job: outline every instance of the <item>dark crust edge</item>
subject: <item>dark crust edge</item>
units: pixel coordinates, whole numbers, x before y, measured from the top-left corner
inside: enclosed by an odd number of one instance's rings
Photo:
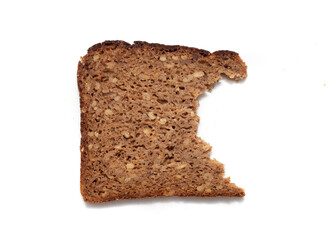
[[[94,45],[88,49],[88,54],[92,53],[105,46],[123,46],[129,48],[135,48],[144,47],[146,46],[166,51],[173,52],[180,50],[192,51],[206,57],[212,54],[217,55],[224,55],[234,57],[238,57],[238,59],[242,62],[243,62],[240,58],[238,53],[232,51],[226,50],[222,50],[216,51],[212,53],[206,50],[190,47],[178,45],[168,45],[156,43],[150,43],[143,41],[136,41],[132,44],[126,42],[121,40],[107,40],[105,41]]]
[[[231,58],[237,62],[241,65],[245,67],[245,71],[242,78],[245,78],[247,74],[247,67],[240,57],[238,53],[232,51],[226,50],[222,50],[216,51],[212,53],[206,50],[191,47],[176,45],[167,45],[155,43],[150,43],[143,41],[136,41],[132,44],[119,40],[108,40],[101,43],[98,43],[89,48],[86,56],[92,54],[100,49],[105,46],[110,46],[131,48],[135,48],[150,47],[155,48],[161,51],[165,51],[174,52],[179,50],[190,51],[194,53],[198,53],[205,57],[212,55]],[[81,111],[81,124],[80,122],[81,140],[80,149],[81,155],[80,180],[80,191],[83,198],[85,202],[92,203],[99,203],[123,199],[133,199],[137,197],[131,196],[123,196],[119,198],[112,198],[105,201],[100,199],[99,201],[97,200],[88,198],[88,194],[84,190],[83,186],[85,185],[83,181],[84,181],[83,173],[86,166],[87,156],[85,151],[81,151],[81,149],[87,150],[87,144],[85,140],[87,133],[86,118],[85,114]],[[80,108],[81,110],[84,106],[84,102],[81,94],[83,87],[80,82],[81,76],[81,69],[84,68],[84,63],[80,60],[78,64],[77,75],[77,80],[79,92]],[[245,192],[243,188],[237,187],[241,191],[234,195],[229,194],[225,194],[219,195],[222,197],[240,197],[240,198],[245,196]],[[179,196],[177,197],[219,197],[218,194],[204,196],[202,195],[191,196],[187,195]],[[139,197],[140,198],[167,197],[160,195],[156,195],[148,196],[143,197]]]
[[[106,199],[102,199],[94,200],[96,199],[91,200],[84,197],[84,201],[90,204],[99,204],[106,203],[111,201],[124,200],[144,199],[148,199],[157,197],[158,198],[176,197],[193,198],[199,199],[210,198],[226,197],[227,198],[243,198],[245,195],[244,189],[240,188],[239,188],[241,191],[234,195],[230,194],[224,194],[220,195],[216,194],[210,195],[173,195],[169,196],[161,195],[150,195],[146,194],[146,195],[141,197],[141,196],[135,197],[137,196],[123,195],[120,198],[112,197]]]
[[[96,52],[103,47],[109,46],[122,47],[129,49],[132,48],[141,48],[148,47],[156,49],[160,51],[169,52],[173,52],[181,50],[183,51],[190,52],[194,54],[198,54],[203,57],[207,57],[213,55],[217,56],[217,57],[225,59],[226,58],[230,58],[244,69],[244,71],[240,77],[235,77],[234,80],[239,80],[243,79],[247,77],[247,67],[245,63],[240,57],[238,53],[232,51],[226,50],[220,50],[212,52],[212,53],[206,50],[190,47],[178,45],[167,45],[155,43],[150,43],[143,41],[134,41],[133,45],[121,40],[108,40],[101,43],[98,43],[89,48],[87,55],[91,55]]]
[[[85,194],[83,186],[85,186],[84,182],[83,182],[85,178],[83,176],[84,170],[86,167],[86,161],[88,160],[86,154],[83,150],[87,149],[87,144],[85,140],[85,139],[87,132],[87,128],[86,123],[87,123],[85,114],[80,110],[84,108],[84,103],[82,95],[82,90],[83,88],[81,80],[80,82],[81,76],[81,70],[84,66],[80,60],[78,64],[77,77],[77,81],[79,93],[80,111],[80,130],[81,134],[80,149],[81,158],[80,171],[80,191],[83,198],[85,202],[89,202],[89,199],[86,198],[87,194]]]

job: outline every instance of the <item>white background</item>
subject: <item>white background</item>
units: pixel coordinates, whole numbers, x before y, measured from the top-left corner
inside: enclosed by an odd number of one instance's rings
[[[329,227],[330,223],[329,191],[330,175],[330,83],[329,74],[330,66],[329,8],[325,1],[186,1],[166,1],[1,1],[0,6],[0,105],[1,109],[0,158],[0,239],[237,239],[330,239]],[[223,79],[212,92],[201,98],[199,112],[201,119],[199,135],[213,146],[213,156],[226,165],[226,176],[231,176],[232,181],[246,190],[246,197],[240,200],[230,199],[200,199],[164,198],[141,200],[127,200],[94,205],[84,203],[79,192],[80,151],[80,125],[78,95],[76,79],[77,63],[91,45],[105,40],[124,40],[131,43],[135,40],[191,46],[208,50],[232,50],[238,52],[248,66],[248,79],[238,84]]]

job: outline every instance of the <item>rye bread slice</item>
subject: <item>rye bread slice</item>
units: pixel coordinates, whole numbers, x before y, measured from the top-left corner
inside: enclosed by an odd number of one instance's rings
[[[141,198],[164,196],[187,196],[210,197],[220,196],[233,197],[243,197],[245,194],[243,189],[230,182],[230,178],[224,178],[224,165],[214,159],[210,159],[211,146],[197,136],[199,118],[196,113],[199,104],[197,97],[212,87],[224,75],[231,79],[239,80],[245,78],[247,67],[237,53],[229,51],[218,51],[211,53],[207,51],[194,48],[137,42],[132,45],[122,41],[106,41],[91,47],[78,64],[78,84],[80,96],[81,118],[81,193],[85,201],[93,203],[122,199]]]

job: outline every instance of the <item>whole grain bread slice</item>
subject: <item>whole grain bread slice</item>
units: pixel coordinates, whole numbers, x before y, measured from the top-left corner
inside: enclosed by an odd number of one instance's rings
[[[196,113],[199,104],[197,97],[209,89],[224,75],[231,79],[240,80],[247,76],[247,67],[237,53],[229,51],[217,51],[212,53],[199,49],[180,46],[169,46],[138,41],[131,45],[122,41],[106,41],[91,47],[78,64],[78,84],[80,96],[81,118],[81,193],[85,201],[93,203],[122,199],[155,197],[160,196],[241,197],[245,195],[244,190],[231,183],[229,178],[224,178],[224,165],[214,159],[210,159],[211,146],[197,136],[199,118]]]

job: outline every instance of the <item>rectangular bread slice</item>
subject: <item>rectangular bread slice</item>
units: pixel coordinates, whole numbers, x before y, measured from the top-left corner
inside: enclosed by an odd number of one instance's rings
[[[231,183],[229,178],[224,178],[224,166],[214,159],[210,159],[211,146],[197,136],[199,118],[196,113],[198,105],[197,97],[209,89],[224,75],[231,79],[238,80],[245,78],[247,74],[247,67],[237,53],[229,51],[218,51],[211,53],[207,51],[194,48],[137,42],[132,45],[122,41],[107,41],[92,46],[78,64],[78,84],[80,96],[81,118],[81,193],[85,201],[93,203],[122,199],[155,197],[159,196],[240,197],[245,195],[244,190]]]

